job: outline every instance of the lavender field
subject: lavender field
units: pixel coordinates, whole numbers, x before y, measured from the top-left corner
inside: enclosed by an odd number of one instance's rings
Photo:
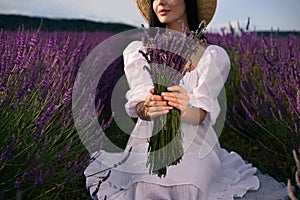
[[[37,30],[31,31],[21,29],[15,32],[0,30],[0,169],[0,199],[87,199],[88,195],[85,185],[84,169],[89,162],[89,154],[79,139],[72,117],[71,104],[72,90],[78,68],[90,51],[102,41],[114,34],[99,32],[48,32]],[[221,142],[227,149],[238,151],[245,159],[250,161],[264,172],[273,175],[279,180],[285,182],[289,178],[294,180],[295,166],[291,150],[300,148],[300,35],[293,34],[283,37],[276,36],[276,32],[270,36],[260,36],[252,32],[240,34],[228,33],[219,34],[211,33],[207,35],[210,42],[224,47],[230,55],[232,64],[229,78],[226,84],[227,104],[226,126],[222,133]],[[122,133],[111,120],[110,105],[110,93],[119,77],[123,74],[121,57],[114,62],[106,73],[109,78],[101,80],[99,84],[95,106],[98,112],[100,124],[110,138],[120,141],[120,146],[126,142],[127,135],[122,136]]]

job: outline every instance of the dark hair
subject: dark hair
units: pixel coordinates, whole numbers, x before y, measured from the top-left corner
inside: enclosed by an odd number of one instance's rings
[[[199,25],[198,15],[197,4],[196,0],[184,0],[186,8],[188,24],[191,31],[196,31]],[[155,13],[152,7],[153,3],[154,0],[150,0],[150,7],[149,11],[150,21],[149,26],[152,27],[158,27],[165,28],[166,26],[166,24],[160,22]]]

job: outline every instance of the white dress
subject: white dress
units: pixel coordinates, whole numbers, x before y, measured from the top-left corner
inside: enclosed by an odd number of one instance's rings
[[[250,164],[245,164],[244,160],[235,152],[228,152],[219,146],[218,138],[213,128],[214,125],[220,112],[220,107],[217,98],[221,91],[227,78],[230,68],[230,63],[228,55],[223,48],[215,45],[210,45],[206,49],[197,66],[194,70],[186,74],[181,81],[180,85],[186,90],[190,98],[189,105],[204,109],[207,113],[203,122],[199,125],[195,125],[183,122],[181,126],[183,134],[183,141],[184,153],[183,158],[180,163],[174,166],[168,167],[166,177],[159,178],[155,175],[149,175],[149,171],[146,166],[148,145],[147,139],[152,133],[153,121],[144,121],[138,118],[136,125],[130,136],[124,153],[110,153],[102,151],[100,156],[87,167],[85,174],[87,177],[87,187],[96,199],[104,199],[105,194],[108,199],[140,200],[147,199],[179,199],[180,195],[189,195],[181,198],[184,199],[193,199],[214,200],[219,199],[230,200],[236,197],[241,197],[249,190],[257,190],[259,187],[259,180],[255,175],[257,169]],[[128,45],[123,54],[124,58],[125,72],[130,89],[126,95],[128,101],[125,106],[127,113],[132,117],[138,117],[135,110],[136,103],[144,100],[153,86],[149,73],[142,67],[148,64],[138,51],[143,49],[142,41],[134,41]],[[90,175],[112,166],[126,156],[130,147],[133,148],[126,162],[111,171],[109,178],[101,184],[99,190],[96,190],[99,182],[99,176],[105,176],[106,172],[92,176]],[[181,186],[191,186],[185,194],[186,188]],[[170,190],[177,191],[177,194],[171,194]],[[196,192],[194,196],[192,189]],[[154,196],[158,194],[162,196]]]

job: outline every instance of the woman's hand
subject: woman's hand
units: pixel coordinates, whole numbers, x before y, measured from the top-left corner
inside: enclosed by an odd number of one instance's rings
[[[163,92],[161,95],[162,99],[167,102],[167,105],[171,106],[180,110],[181,111],[181,115],[184,116],[186,111],[187,111],[188,105],[190,98],[187,93],[185,89],[184,90],[181,86],[175,85],[177,86],[172,86],[167,88],[168,90],[168,92]]]
[[[162,99],[166,101],[168,105],[178,109],[181,111],[181,118],[183,121],[197,125],[201,123],[204,119],[206,115],[206,111],[200,108],[192,107],[188,107],[188,105],[190,98],[187,93],[185,89],[184,89],[180,86],[177,85],[175,86],[168,87],[168,92],[163,92],[161,95]]]
[[[170,110],[174,108],[170,105],[168,105],[168,101],[164,100],[162,96],[158,95],[154,95],[154,91],[153,87],[150,91],[151,95],[148,95],[145,100],[144,104],[145,110],[145,115],[148,117],[153,119],[154,118],[161,115],[167,114],[169,111]]]

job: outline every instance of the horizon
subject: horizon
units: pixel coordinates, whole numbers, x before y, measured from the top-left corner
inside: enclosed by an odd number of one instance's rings
[[[30,16],[35,17],[43,17],[57,19],[83,19],[91,21],[109,23],[122,23],[138,27],[142,24],[146,24],[136,8],[133,0],[126,1],[112,0],[104,3],[98,0],[88,0],[85,2],[78,0],[67,0],[63,1],[55,0],[46,0],[42,1],[34,0],[23,1],[15,0],[0,0],[0,14],[13,14]],[[225,27],[228,28],[230,22],[236,29],[238,21],[241,27],[245,27],[249,16],[250,18],[250,30],[266,30],[295,31],[300,31],[300,0],[287,0],[282,3],[282,0],[253,0],[250,2],[247,0],[218,0],[216,12],[210,24],[208,25],[207,30],[214,31],[220,31],[220,29]]]
[[[35,16],[23,14],[16,14],[14,13],[10,14],[6,14],[0,13],[0,15],[12,16],[23,17],[36,18],[52,20],[79,20],[96,23],[119,24],[127,25],[130,26],[138,28],[138,26],[124,22],[105,21],[101,21],[93,19],[80,18],[76,18],[70,17],[72,18],[62,17],[57,17],[53,16],[51,17],[39,16]],[[272,26],[269,30],[265,29],[257,30],[250,30],[251,33],[251,31],[254,32],[300,32],[300,30],[289,30],[273,29]],[[229,25],[228,23],[228,27],[222,27],[225,28],[228,32],[229,28]],[[217,30],[212,30],[212,32],[221,32],[221,30],[215,31]],[[233,26],[235,29],[236,31],[237,29],[237,27]],[[211,31],[209,29],[209,27],[207,31]],[[251,18],[250,20],[250,25],[251,23]]]

